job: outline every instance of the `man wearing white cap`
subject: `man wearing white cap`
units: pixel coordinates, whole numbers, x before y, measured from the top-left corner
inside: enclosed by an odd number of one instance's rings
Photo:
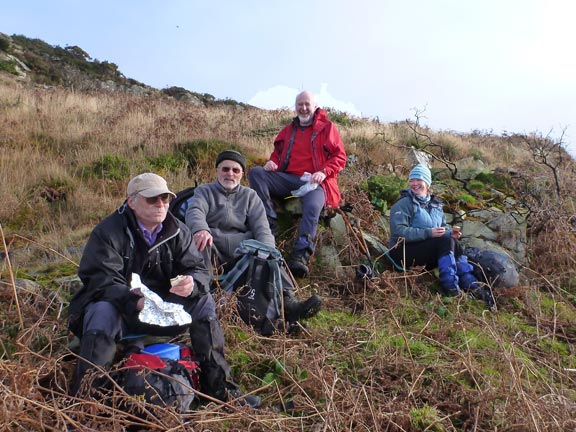
[[[242,396],[230,376],[230,367],[224,356],[224,336],[217,317],[215,303],[209,291],[210,276],[186,226],[168,212],[170,200],[175,196],[163,178],[153,173],[144,173],[133,178],[128,184],[126,200],[117,210],[97,225],[91,234],[81,260],[78,274],[84,286],[72,297],[69,309],[69,328],[80,340],[80,357],[77,365],[75,393],[78,389],[83,377],[92,364],[107,368],[113,361],[116,349],[116,342],[128,333],[140,333],[173,336],[189,329],[193,349],[201,367],[200,382],[204,393],[221,400]],[[144,299],[139,291],[131,290],[131,275],[137,273],[143,284],[166,301],[181,304],[192,317],[192,325],[161,327],[140,322],[138,316],[144,305]],[[245,401],[254,407],[261,403],[257,397],[246,397]],[[171,286],[170,280],[182,275],[177,284]]]

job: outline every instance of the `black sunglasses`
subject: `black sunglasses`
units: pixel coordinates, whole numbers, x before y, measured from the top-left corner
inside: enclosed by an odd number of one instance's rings
[[[235,168],[225,166],[224,167],[220,167],[221,170],[226,173],[230,171],[231,169],[234,174],[238,174],[242,172],[242,170],[241,168],[233,167]]]
[[[168,193],[166,193],[153,197],[145,197],[146,202],[150,205],[153,205],[157,203],[158,199],[160,199],[164,204],[168,204],[170,201],[172,197],[172,195]]]

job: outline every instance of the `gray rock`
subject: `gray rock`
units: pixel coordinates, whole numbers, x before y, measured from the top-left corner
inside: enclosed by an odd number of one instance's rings
[[[333,237],[336,246],[341,247],[345,247],[348,237],[348,231],[344,219],[341,214],[337,213],[334,217],[330,219],[329,224]]]
[[[426,167],[431,168],[430,157],[427,153],[417,149],[415,147],[411,147],[411,149],[408,153],[406,158],[409,168],[419,164],[425,165]]]
[[[342,278],[346,276],[346,269],[342,266],[337,249],[333,246],[329,245],[317,249],[315,254],[314,265],[316,268],[320,265],[324,272],[324,276],[328,276],[331,269],[334,273],[333,276],[337,278]]]

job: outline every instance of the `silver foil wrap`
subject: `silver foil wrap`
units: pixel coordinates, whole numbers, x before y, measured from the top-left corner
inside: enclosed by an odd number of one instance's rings
[[[139,315],[139,320],[144,323],[165,327],[170,326],[180,326],[190,324],[192,321],[191,315],[184,310],[183,305],[164,301],[159,295],[152,291],[142,283],[139,274],[132,273],[131,289],[139,288],[144,296],[144,306]]]

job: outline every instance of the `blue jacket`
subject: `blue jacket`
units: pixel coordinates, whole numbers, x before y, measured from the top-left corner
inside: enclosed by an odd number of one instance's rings
[[[403,238],[408,242],[413,242],[422,241],[432,237],[432,228],[446,226],[445,216],[443,210],[443,203],[441,199],[432,195],[428,203],[423,204],[418,200],[410,189],[402,190],[401,197],[392,207],[390,211],[390,227],[391,233],[389,243],[390,248],[396,244],[399,238]],[[444,235],[450,237],[451,230],[447,229]]]

